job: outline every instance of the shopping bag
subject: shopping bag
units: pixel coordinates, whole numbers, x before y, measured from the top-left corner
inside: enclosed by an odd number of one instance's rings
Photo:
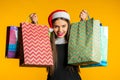
[[[69,40],[68,47],[68,64],[77,65],[86,65],[95,63],[99,63],[101,58],[100,47],[100,21],[98,20],[94,20],[93,18],[86,21],[83,21],[75,23],[72,24],[71,27]]]
[[[81,64],[81,68],[87,67],[91,67],[102,66],[107,66],[107,62],[108,50],[108,27],[106,26],[102,26],[101,28],[100,26],[101,32],[100,39],[101,37],[100,45],[101,53],[102,57],[101,55],[101,59],[100,63],[96,64],[82,65]]]
[[[39,66],[48,66],[53,65],[53,59],[51,47],[50,40],[48,32],[48,28],[49,27],[40,25],[24,22],[22,23],[21,24],[22,39],[20,40],[24,40],[21,42],[24,44],[19,46],[24,48],[21,48],[21,53],[22,53],[24,54],[20,57],[24,57],[21,59],[23,59],[23,63],[20,64],[24,65]]]
[[[7,32],[6,45],[6,57],[9,58],[17,58],[17,54],[16,56],[17,52],[16,54],[17,48],[18,34],[18,27],[16,26],[8,26],[7,28]]]
[[[18,26],[18,41],[17,52],[19,55],[20,64],[19,62],[20,66],[25,66],[23,65],[24,63],[24,57],[23,44],[23,40],[22,33],[22,29],[21,24],[19,28]]]

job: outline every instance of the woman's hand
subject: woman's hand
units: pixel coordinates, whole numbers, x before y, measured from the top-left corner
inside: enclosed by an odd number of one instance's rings
[[[33,13],[29,15],[30,18],[32,23],[37,24],[38,24],[38,18],[36,13]]]
[[[86,20],[86,19],[88,16],[88,12],[86,10],[82,10],[79,16],[81,20],[81,21]]]

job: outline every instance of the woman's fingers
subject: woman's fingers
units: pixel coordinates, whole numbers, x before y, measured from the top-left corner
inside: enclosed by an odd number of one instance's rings
[[[82,10],[82,12],[87,14],[87,10]]]
[[[88,18],[88,14],[87,10],[82,10],[80,14],[81,21],[82,20],[86,20],[87,16]]]

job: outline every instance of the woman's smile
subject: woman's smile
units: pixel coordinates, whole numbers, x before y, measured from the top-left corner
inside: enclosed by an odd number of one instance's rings
[[[64,32],[58,32],[57,35],[59,37],[63,36],[64,34]]]

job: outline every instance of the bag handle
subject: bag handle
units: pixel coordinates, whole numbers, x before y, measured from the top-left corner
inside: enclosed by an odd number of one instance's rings
[[[87,14],[87,17],[89,21],[90,17],[87,11],[86,10],[82,10],[83,12]],[[100,23],[100,26],[102,26],[102,23]]]

